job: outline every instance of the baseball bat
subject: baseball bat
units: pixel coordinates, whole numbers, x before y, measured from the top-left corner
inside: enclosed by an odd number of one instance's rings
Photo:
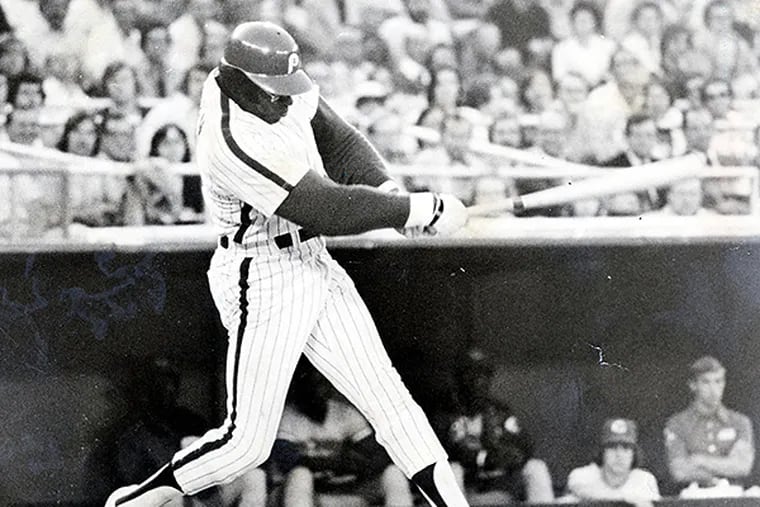
[[[515,197],[468,207],[469,216],[481,216],[499,212],[512,212],[518,214],[522,211],[564,204],[580,200],[642,190],[649,188],[666,186],[680,180],[698,176],[704,167],[705,159],[702,155],[695,154],[630,168],[621,169],[614,174],[572,181],[567,184]]]

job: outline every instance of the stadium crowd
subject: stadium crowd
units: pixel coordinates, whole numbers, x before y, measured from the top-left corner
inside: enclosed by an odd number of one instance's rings
[[[392,0],[378,3],[367,0],[228,0],[2,0],[0,18],[0,100],[3,114],[0,140],[33,148],[46,147],[76,155],[132,165],[132,174],[76,175],[69,184],[70,220],[90,226],[193,223],[205,221],[198,177],[170,170],[174,165],[191,163],[199,91],[208,72],[219,61],[229,30],[242,20],[269,19],[287,28],[301,44],[307,70],[330,103],[370,139],[408,190],[430,189],[454,193],[469,204],[542,189],[564,181],[561,172],[551,179],[509,174],[509,168],[523,163],[469,148],[484,143],[525,150],[537,161],[558,159],[605,167],[631,167],[692,152],[704,152],[711,166],[757,166],[759,156],[760,46],[758,4],[750,0],[645,1],[599,0]],[[728,177],[689,181],[669,189],[653,189],[536,211],[549,216],[748,214],[757,179]],[[19,210],[0,209],[7,236],[10,218],[37,233],[60,223],[60,178],[27,174],[16,178],[13,189]],[[16,167],[30,151],[4,149],[1,166]],[[11,193],[6,175],[0,184]],[[58,160],[45,155],[47,165]]]

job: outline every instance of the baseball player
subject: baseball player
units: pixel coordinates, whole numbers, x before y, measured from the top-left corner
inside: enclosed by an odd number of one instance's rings
[[[265,21],[240,24],[231,35],[219,66],[209,75],[202,94],[197,131],[197,154],[206,202],[220,236],[208,273],[211,293],[229,335],[226,369],[227,415],[224,423],[175,455],[171,461],[143,483],[120,488],[109,497],[106,506],[129,505],[154,488],[169,486],[188,496],[228,481],[266,460],[275,439],[291,377],[302,353],[360,410],[374,428],[377,440],[434,507],[468,505],[458,487],[444,450],[419,406],[414,402],[389,359],[371,317],[348,275],[327,252],[323,235],[343,235],[390,227],[446,237],[464,225],[468,215],[461,201],[450,195],[424,192],[403,194],[387,175],[382,160],[364,138],[328,107],[302,67],[298,45],[284,29]]]

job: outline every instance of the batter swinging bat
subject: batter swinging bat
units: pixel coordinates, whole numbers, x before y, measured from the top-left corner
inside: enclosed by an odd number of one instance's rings
[[[470,206],[468,210],[470,216],[487,215],[498,212],[513,212],[517,214],[524,210],[542,208],[587,199],[669,185],[677,181],[698,176],[706,163],[703,155],[694,154],[626,169],[617,170],[614,174],[589,178],[516,197],[478,205]]]

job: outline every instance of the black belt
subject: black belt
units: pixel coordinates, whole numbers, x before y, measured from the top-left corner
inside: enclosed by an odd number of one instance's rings
[[[283,249],[293,246],[293,233],[285,233],[275,237],[273,240],[278,248]],[[298,234],[299,242],[304,242],[319,235],[318,234],[304,229],[298,229],[297,234]],[[228,249],[230,240],[228,236],[222,236],[219,240],[219,245],[223,248]]]

